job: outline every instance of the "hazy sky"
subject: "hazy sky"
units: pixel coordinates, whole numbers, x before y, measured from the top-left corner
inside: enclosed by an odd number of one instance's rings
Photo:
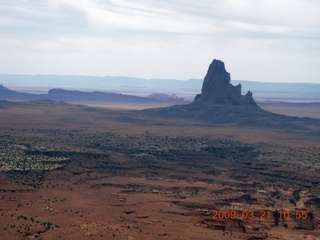
[[[133,77],[178,79],[203,78],[209,65],[214,58],[224,61],[232,79],[259,81],[292,82],[320,82],[320,0],[314,0],[108,0],[0,0],[0,73],[23,74],[52,74],[129,76]]]

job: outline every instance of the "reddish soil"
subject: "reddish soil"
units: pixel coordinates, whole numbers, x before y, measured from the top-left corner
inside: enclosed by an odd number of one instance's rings
[[[297,240],[306,239],[313,240],[320,239],[320,159],[319,136],[312,133],[283,131],[270,129],[245,128],[222,126],[194,126],[192,122],[173,123],[162,126],[152,126],[129,122],[117,121],[118,116],[123,117],[123,112],[105,110],[96,112],[81,106],[63,105],[44,106],[16,107],[0,110],[0,148],[22,146],[26,149],[25,156],[36,159],[38,155],[65,157],[71,159],[60,168],[50,171],[44,170],[12,171],[0,172],[0,239],[171,239],[237,239],[251,240],[266,239]],[[234,219],[219,218],[213,220],[214,210],[223,211],[235,211],[237,215]],[[244,218],[242,214],[251,211],[254,215],[253,219]],[[289,218],[275,214],[280,211],[291,213]],[[306,219],[298,219],[300,211],[305,211]],[[262,211],[270,211],[270,217],[261,217]],[[4,156],[5,150],[0,155]]]

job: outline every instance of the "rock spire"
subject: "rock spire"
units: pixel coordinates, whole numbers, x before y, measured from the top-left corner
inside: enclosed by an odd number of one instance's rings
[[[210,65],[206,75],[204,79],[202,88],[201,93],[196,96],[194,101],[199,103],[203,102],[207,102],[215,104],[243,105],[257,105],[252,97],[252,93],[250,91],[245,95],[241,95],[241,83],[234,87],[230,82],[231,78],[230,77],[230,73],[227,72],[225,68],[224,62],[214,59]]]

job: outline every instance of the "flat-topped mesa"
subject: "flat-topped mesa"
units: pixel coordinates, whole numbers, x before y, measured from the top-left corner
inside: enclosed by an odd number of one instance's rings
[[[201,94],[196,95],[194,102],[200,103],[202,102],[206,102],[218,104],[245,105],[257,105],[252,97],[252,93],[250,91],[245,95],[241,95],[241,83],[234,87],[230,82],[231,78],[230,77],[230,73],[227,72],[225,68],[224,62],[214,59],[210,65],[207,73],[204,79]]]

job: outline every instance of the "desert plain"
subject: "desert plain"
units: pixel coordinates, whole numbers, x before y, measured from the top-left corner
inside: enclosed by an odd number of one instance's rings
[[[284,240],[303,239],[320,239],[320,163],[319,128],[312,131],[260,128],[227,124],[204,124],[188,119],[155,118],[143,116],[131,106],[116,110],[106,106],[97,107],[45,101],[13,102],[1,101],[0,146],[0,239],[199,239],[280,239]],[[305,108],[305,113],[320,118],[320,114],[315,116],[314,108]],[[282,108],[282,113],[291,115],[292,109]],[[138,104],[135,109],[143,109]]]

